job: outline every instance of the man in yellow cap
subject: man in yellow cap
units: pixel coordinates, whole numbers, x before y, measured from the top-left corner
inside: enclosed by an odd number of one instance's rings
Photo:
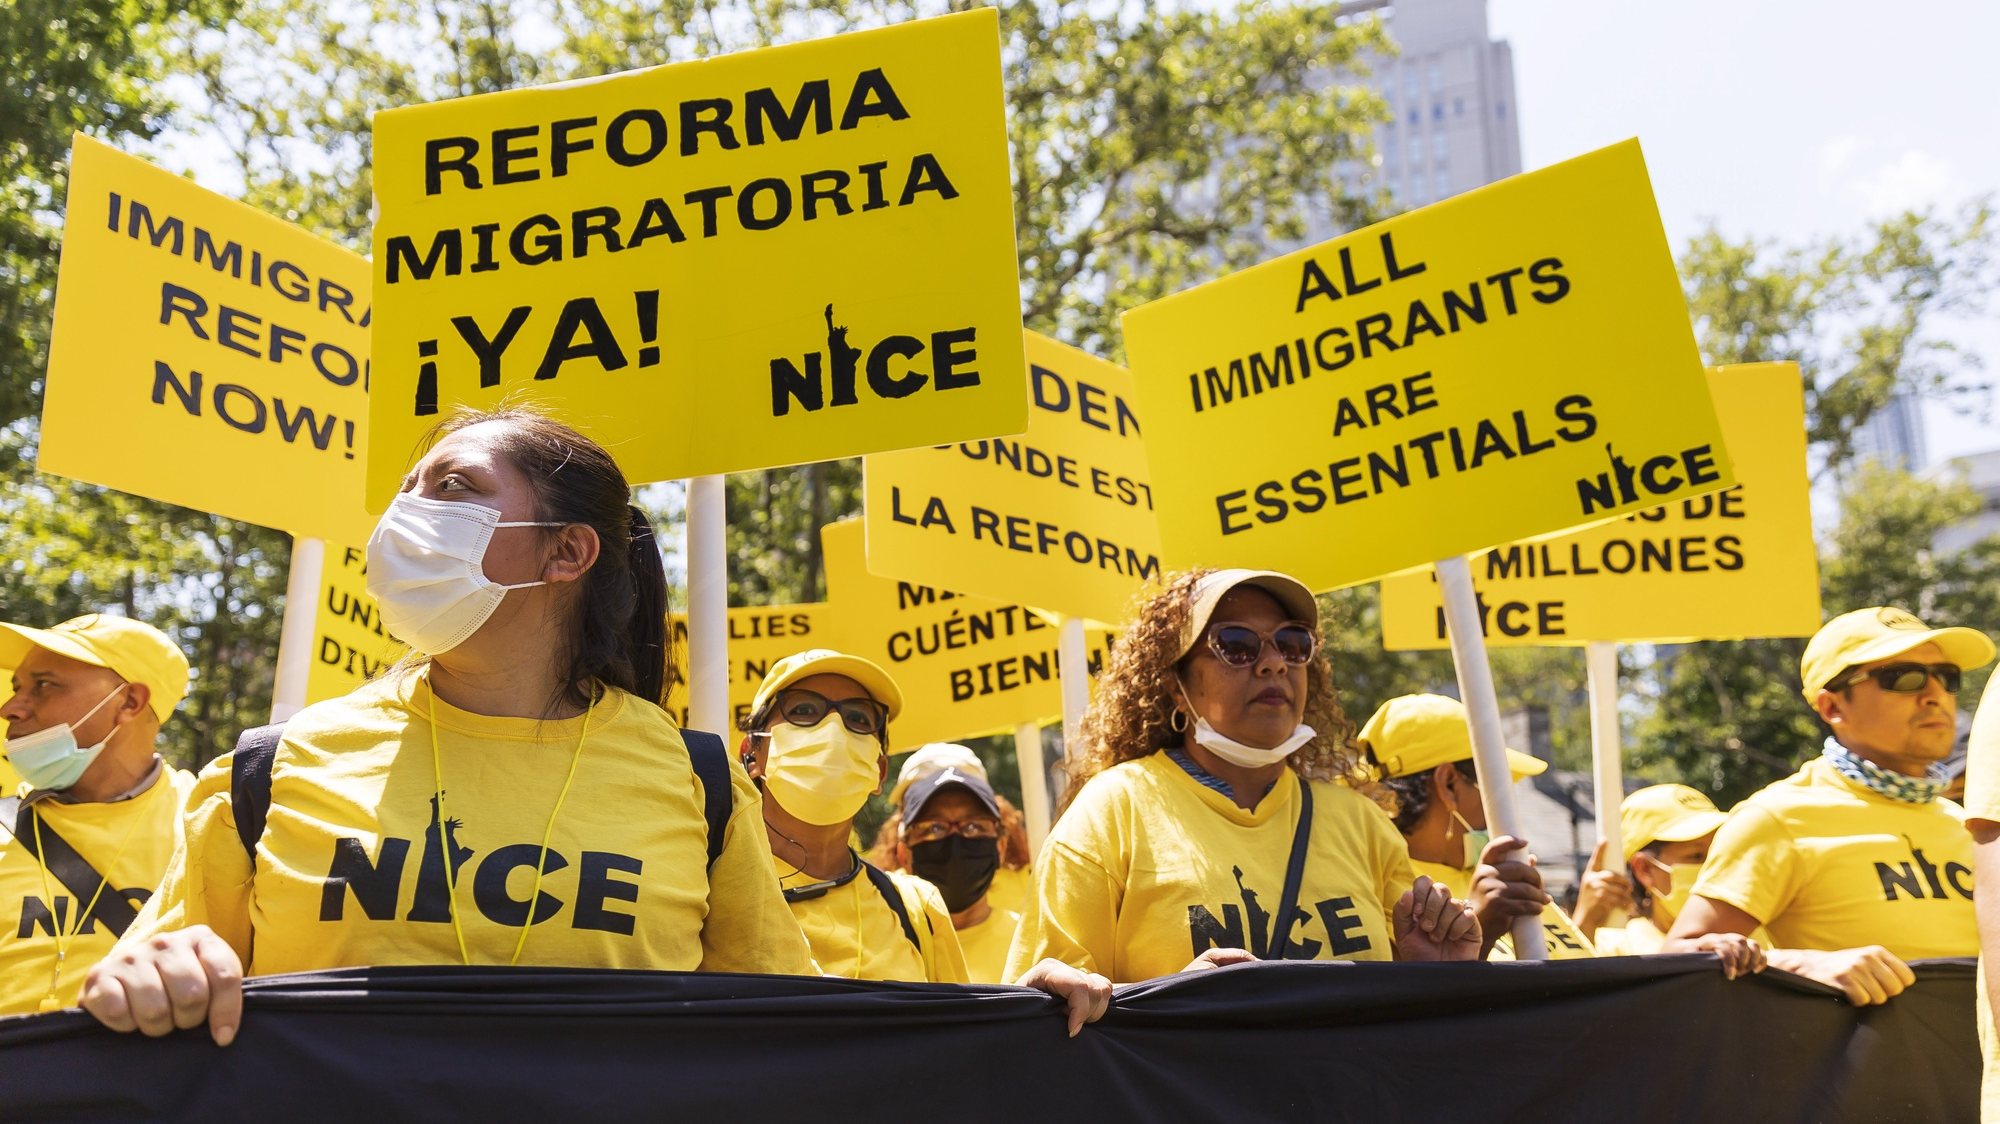
[[[1392,818],[1407,842],[1413,870],[1449,887],[1453,896],[1470,901],[1480,918],[1484,954],[1490,959],[1514,959],[1509,929],[1515,917],[1541,915],[1550,960],[1594,957],[1595,949],[1545,891],[1525,841],[1509,836],[1489,840],[1465,706],[1457,700],[1442,695],[1422,694],[1392,698],[1373,713],[1356,738],[1382,773],[1382,786],[1393,794],[1396,810]],[[1548,763],[1510,748],[1506,753],[1513,782],[1543,773]]]
[[[1778,947],[1768,951],[1770,964],[1841,988],[1855,1004],[1884,1003],[1914,981],[1907,959],[1976,955],[1979,948],[1973,901],[1973,847],[1960,808],[1939,796],[1948,780],[1941,767],[1956,738],[1956,697],[1962,671],[1992,661],[1996,646],[1983,633],[1964,627],[1933,628],[1901,608],[1871,607],[1835,617],[1809,641],[1801,662],[1803,695],[1831,730],[1820,756],[1736,806],[1716,837],[1690,899],[1672,927],[1665,951],[1687,951],[1703,936],[1719,933],[1749,934],[1762,925]]]
[[[742,759],[747,772],[763,791],[766,832],[780,875],[780,883],[822,972],[859,979],[968,983],[967,969],[948,909],[935,886],[913,875],[885,872],[867,863],[851,844],[855,817],[887,777],[888,727],[902,707],[901,691],[884,670],[866,658],[815,648],[773,663],[756,693],[743,726]]]
[[[189,664],[177,646],[160,631],[127,618],[93,613],[45,630],[0,623],[0,667],[11,667],[11,693],[0,712],[6,723],[6,755],[23,780],[0,808],[0,1015],[75,1006],[87,970],[107,953],[157,885],[180,839],[180,810],[194,778],[165,764],[155,751],[159,729],[187,691]]]

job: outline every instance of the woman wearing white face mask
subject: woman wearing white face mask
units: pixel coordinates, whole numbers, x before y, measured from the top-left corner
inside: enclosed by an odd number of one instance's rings
[[[1186,572],[1138,607],[1100,682],[1074,754],[1066,809],[1035,862],[1035,889],[1009,957],[1009,971],[1045,956],[1125,982],[1246,959],[1472,959],[1479,950],[1479,931],[1470,909],[1426,878],[1413,877],[1401,840],[1371,801],[1336,781],[1353,767],[1346,746],[1352,728],[1339,705],[1319,642],[1317,603],[1301,583],[1277,572],[1228,570]]]
[[[207,1022],[217,1043],[228,1044],[241,1018],[241,976],[351,966],[466,963],[785,973],[810,971],[805,945],[779,894],[750,781],[721,748],[699,758],[658,705],[670,680],[664,573],[646,518],[628,504],[628,484],[607,451],[566,426],[528,410],[467,414],[443,425],[368,543],[368,583],[392,632],[415,646],[415,658],[349,695],[307,708],[288,723],[267,770],[263,802],[237,803],[231,756],[203,770],[185,816],[186,845],[126,938],[89,976],[83,1005],[111,1028],[157,1035]]]
[[[859,979],[968,983],[965,962],[945,904],[935,886],[911,875],[883,871],[867,863],[851,845],[855,817],[886,777],[888,726],[901,708],[901,693],[887,674],[870,660],[816,648],[773,664],[754,698],[740,749],[745,768],[763,789],[765,829],[780,886],[823,973]]]

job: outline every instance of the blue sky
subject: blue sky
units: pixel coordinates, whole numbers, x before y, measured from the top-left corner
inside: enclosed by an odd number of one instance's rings
[[[1927,204],[1953,208],[1972,196],[2000,191],[2000,59],[2000,6],[1959,0],[1892,4],[1829,0],[1766,3],[1753,0],[1685,0],[1665,5],[1582,0],[1490,0],[1492,35],[1510,42],[1514,53],[1524,166],[1531,170],[1636,134],[1644,145],[1668,236],[1677,248],[1712,219],[1728,234],[1793,242],[1828,234],[1859,234],[1868,219]],[[2000,421],[1963,418],[1933,406],[1926,410],[1932,459],[2000,447]],[[1958,342],[1985,356],[1989,376],[2000,375],[2000,299],[1980,324],[1953,325]]]

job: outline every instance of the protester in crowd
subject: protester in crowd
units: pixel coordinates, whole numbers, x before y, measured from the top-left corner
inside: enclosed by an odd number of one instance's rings
[[[1770,964],[1838,987],[1856,1004],[1886,1002],[1914,981],[1907,959],[1974,955],[1978,949],[1972,885],[1972,842],[1957,806],[1937,798],[1946,782],[1938,765],[1952,750],[1960,673],[1993,660],[1996,647],[1983,633],[1964,627],[1932,628],[1901,608],[1873,607],[1835,617],[1810,640],[1801,661],[1803,694],[1830,729],[1822,755],[1736,806],[1716,836],[1691,897],[1674,923],[1665,951],[1685,951],[1712,933],[1750,933],[1763,925],[1777,946],[1768,952]]]
[[[356,965],[484,963],[765,972],[809,972],[806,947],[780,896],[760,827],[758,794],[721,749],[712,765],[729,789],[720,840],[712,838],[702,778],[679,732],[658,705],[670,680],[663,565],[646,518],[628,504],[629,486],[608,452],[564,425],[528,410],[465,413],[442,426],[368,542],[368,588],[390,629],[422,655],[348,695],[307,708],[286,724],[268,775],[268,810],[233,805],[231,755],[205,768],[187,807],[186,846],[127,938],[90,976],[83,1004],[112,1028],[157,1034],[207,1021],[218,1043],[233,1039],[241,1016],[240,976]],[[264,814],[261,833],[239,833]]]
[[[1319,636],[1317,603],[1301,582],[1273,571],[1197,570],[1176,576],[1137,608],[1099,683],[1074,753],[1066,810],[1035,861],[1035,888],[1008,961],[1011,972],[1044,956],[1124,982],[1245,959],[1472,959],[1479,953],[1478,927],[1470,909],[1426,878],[1413,878],[1401,840],[1368,798],[1339,782],[1354,764],[1345,749],[1352,730],[1334,691]]]
[[[1617,884],[1625,893],[1603,895],[1603,908],[1587,918],[1579,907],[1577,924],[1592,937],[1600,955],[1648,955],[1661,952],[1668,932],[1689,898],[1716,833],[1726,818],[1706,795],[1686,785],[1666,784],[1643,788],[1625,797],[1620,812],[1620,832],[1625,869]],[[1630,917],[1623,925],[1603,924],[1615,909]]]
[[[888,728],[901,709],[901,692],[885,671],[868,659],[816,648],[773,663],[758,689],[743,727],[742,762],[764,793],[764,827],[781,888],[822,972],[859,979],[968,983],[967,969],[949,910],[936,886],[914,875],[884,871],[868,863],[851,845],[856,817],[887,775]]]
[[[1025,827],[1019,813],[989,786],[984,770],[964,746],[937,747],[960,752],[971,759],[971,766],[955,759],[940,770],[924,770],[911,785],[892,790],[895,806],[877,841],[877,864],[888,871],[909,871],[935,885],[948,909],[973,983],[1002,983],[1008,951],[1022,913],[994,900],[998,873],[1009,868],[1025,870],[1029,859]]]
[[[1513,959],[1510,927],[1517,916],[1541,916],[1549,959],[1588,958],[1595,950],[1547,894],[1526,842],[1511,836],[1489,839],[1465,708],[1458,700],[1435,694],[1405,695],[1385,702],[1364,725],[1356,740],[1382,776],[1378,788],[1387,796],[1393,822],[1407,846],[1412,868],[1472,903],[1482,928],[1482,956]],[[1513,782],[1542,773],[1548,763],[1510,748],[1506,753]]]
[[[2000,967],[2000,673],[1990,676],[1973,718],[1964,753],[1965,822],[1974,842],[1976,894],[1975,905],[1979,940],[1978,1001],[1978,1031],[1984,1059],[1981,1120],[2000,1120],[2000,1035],[1996,1031],[1995,991],[1991,983]]]
[[[901,849],[904,795],[914,783],[950,768],[992,787],[985,766],[969,747],[953,743],[929,743],[906,757],[888,797],[893,813],[882,823],[868,858],[885,870],[910,870],[907,852]],[[1024,816],[1005,796],[993,792],[1001,824],[1000,864],[985,898],[994,910],[1021,913],[1030,889],[1031,849],[1028,841]]]
[[[46,629],[0,624],[0,668],[11,668],[11,693],[0,713],[6,724],[7,760],[21,780],[0,793],[0,907],[19,927],[0,946],[0,1014],[22,1014],[76,1005],[87,971],[110,951],[159,882],[180,842],[180,810],[195,778],[166,764],[157,752],[158,735],[189,687],[189,662],[171,638],[142,622],[94,613]]]

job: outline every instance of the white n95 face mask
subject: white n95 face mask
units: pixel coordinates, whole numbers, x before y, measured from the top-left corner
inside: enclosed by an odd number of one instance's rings
[[[483,557],[495,529],[510,527],[561,527],[565,522],[501,521],[499,511],[473,502],[432,500],[408,492],[397,495],[379,522],[366,547],[366,591],[381,607],[383,623],[394,636],[427,656],[449,652],[473,634],[497,608],[508,590],[545,585],[545,580],[503,585],[488,579],[483,570]]]

